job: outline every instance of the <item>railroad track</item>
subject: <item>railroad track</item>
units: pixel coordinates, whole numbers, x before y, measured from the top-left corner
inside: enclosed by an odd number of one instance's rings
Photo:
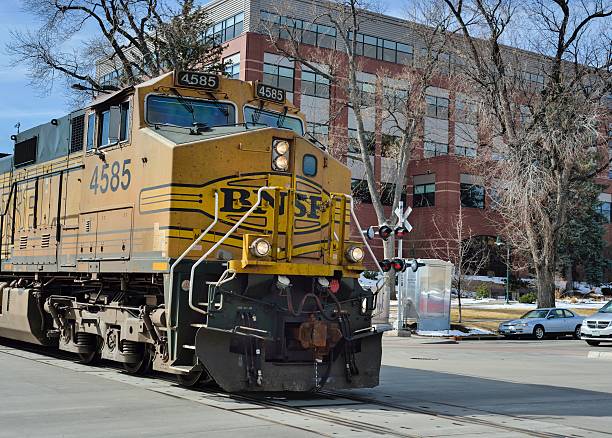
[[[470,426],[483,428],[482,433],[497,431],[535,437],[550,438],[562,438],[570,435],[534,430],[500,423],[504,420],[526,420],[519,416],[503,415],[493,412],[469,409],[474,412],[497,415],[498,422],[472,416],[460,416],[425,408],[406,405],[339,391],[324,390],[304,396],[276,394],[253,393],[229,394],[212,388],[198,388],[186,389],[174,384],[175,380],[166,374],[155,373],[149,377],[132,376],[121,372],[123,368],[112,362],[105,362],[103,367],[87,367],[93,370],[114,370],[118,373],[104,373],[103,377],[138,386],[144,381],[154,381],[165,382],[165,385],[150,385],[144,388],[160,393],[198,402],[214,408],[263,420],[305,432],[332,437],[338,434],[305,428],[291,423],[289,419],[281,421],[270,418],[252,407],[308,418],[322,422],[331,426],[348,429],[353,432],[360,432],[366,436],[419,437],[424,435],[412,432],[409,427],[392,428],[379,423],[369,422],[344,417],[341,413],[334,413],[329,411],[345,408],[357,409],[361,407],[370,410],[374,408],[397,414],[416,414],[435,418],[456,426]],[[74,364],[75,356],[70,353],[11,341],[0,340],[0,353],[11,354],[30,360],[41,361],[41,356]],[[44,362],[49,365],[72,369],[74,365]],[[224,407],[219,401],[237,402]],[[465,407],[435,403],[440,405],[465,409]],[[298,406],[292,403],[298,401]]]

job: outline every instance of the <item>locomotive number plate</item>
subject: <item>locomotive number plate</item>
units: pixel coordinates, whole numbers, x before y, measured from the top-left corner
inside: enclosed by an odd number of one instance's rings
[[[189,87],[210,90],[214,90],[218,89],[220,84],[218,76],[214,74],[197,72],[179,71],[175,75],[175,82],[177,86]]]
[[[261,99],[270,101],[278,103],[285,103],[286,94],[285,90],[267,85],[265,84],[257,83],[255,89],[256,97]]]

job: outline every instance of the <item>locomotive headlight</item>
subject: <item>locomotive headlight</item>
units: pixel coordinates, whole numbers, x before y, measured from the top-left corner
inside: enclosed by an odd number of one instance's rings
[[[280,155],[284,155],[289,151],[289,147],[290,147],[288,142],[284,140],[280,140],[282,141],[277,141],[274,146],[276,153]]]
[[[273,144],[272,153],[272,166],[273,170],[280,171],[284,172],[289,170],[289,160],[290,144],[288,140],[274,140]]]
[[[289,166],[289,161],[288,157],[284,155],[279,155],[281,156],[276,157],[273,163],[276,171],[277,170],[284,171],[288,170]]]
[[[354,263],[360,263],[363,259],[365,254],[363,249],[360,247],[356,246],[352,246],[348,248],[346,252],[346,256],[348,260]]]
[[[250,246],[250,250],[251,254],[257,257],[265,257],[269,255],[271,251],[271,245],[268,241],[263,238],[258,238],[253,241]]]

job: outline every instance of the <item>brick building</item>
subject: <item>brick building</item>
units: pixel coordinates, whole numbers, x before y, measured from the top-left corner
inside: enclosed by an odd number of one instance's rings
[[[308,118],[308,131],[322,142],[341,146],[340,155],[352,169],[354,196],[360,198],[359,215],[362,226],[377,224],[374,212],[369,203],[363,167],[350,140],[355,134],[356,123],[351,109],[337,109],[334,101],[347,92],[332,85],[323,77],[282,56],[270,45],[265,30],[274,29],[282,38],[282,26],[288,24],[300,30],[302,43],[330,50],[342,50],[342,42],[333,27],[314,21],[315,8],[325,8],[325,2],[317,0],[293,0],[289,3],[290,13],[279,12],[279,2],[272,0],[213,0],[207,6],[212,20],[216,23],[210,34],[217,37],[226,45],[224,57],[232,62],[226,73],[231,77],[251,81],[259,81],[285,89],[288,97]],[[410,219],[415,229],[404,242],[404,257],[428,257],[437,232],[431,218],[436,217],[439,228],[447,228],[462,204],[465,225],[491,245],[495,254],[486,270],[505,275],[505,267],[493,244],[497,235],[495,213],[480,177],[474,172],[471,159],[479,154],[477,122],[471,113],[468,96],[457,95],[445,85],[448,81],[441,77],[433,82],[427,93],[427,114],[421,124],[422,138],[414,147],[407,174],[405,203],[414,209]],[[356,36],[361,54],[362,71],[357,75],[365,107],[370,107],[364,122],[371,140],[371,153],[376,175],[384,190],[389,166],[394,164],[393,157],[387,157],[386,145],[395,134],[385,127],[381,109],[376,107],[376,95],[382,87],[375,74],[383,68],[390,76],[415,62],[423,48],[412,29],[417,25],[397,18],[372,13],[371,18],[363,22]],[[535,86],[543,86],[544,79],[536,54],[524,53],[534,67],[523,72],[524,78]],[[609,224],[612,199],[612,189],[607,178],[596,178],[606,188],[600,197],[603,217]],[[450,73],[458,61],[448,54],[445,59]],[[612,241],[612,227],[607,225],[607,240]],[[373,241],[374,249],[381,254],[380,242]],[[117,73],[101,71],[111,80]]]

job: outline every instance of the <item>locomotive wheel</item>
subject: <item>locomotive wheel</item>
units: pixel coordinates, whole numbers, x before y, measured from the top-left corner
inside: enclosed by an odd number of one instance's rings
[[[82,334],[84,333],[78,333],[76,338],[80,338],[83,343],[91,342],[90,346],[95,342],[94,350],[86,353],[78,353],[79,359],[79,363],[87,365],[94,365],[101,361],[101,340],[97,336]]]
[[[123,363],[124,370],[129,374],[138,375],[145,375],[149,373],[151,369],[153,358],[149,348],[145,346],[141,357],[139,361],[132,363]]]
[[[206,370],[202,369],[198,370],[193,370],[186,374],[178,374],[177,378],[179,385],[190,388],[191,387],[210,384],[214,381],[212,379]]]

